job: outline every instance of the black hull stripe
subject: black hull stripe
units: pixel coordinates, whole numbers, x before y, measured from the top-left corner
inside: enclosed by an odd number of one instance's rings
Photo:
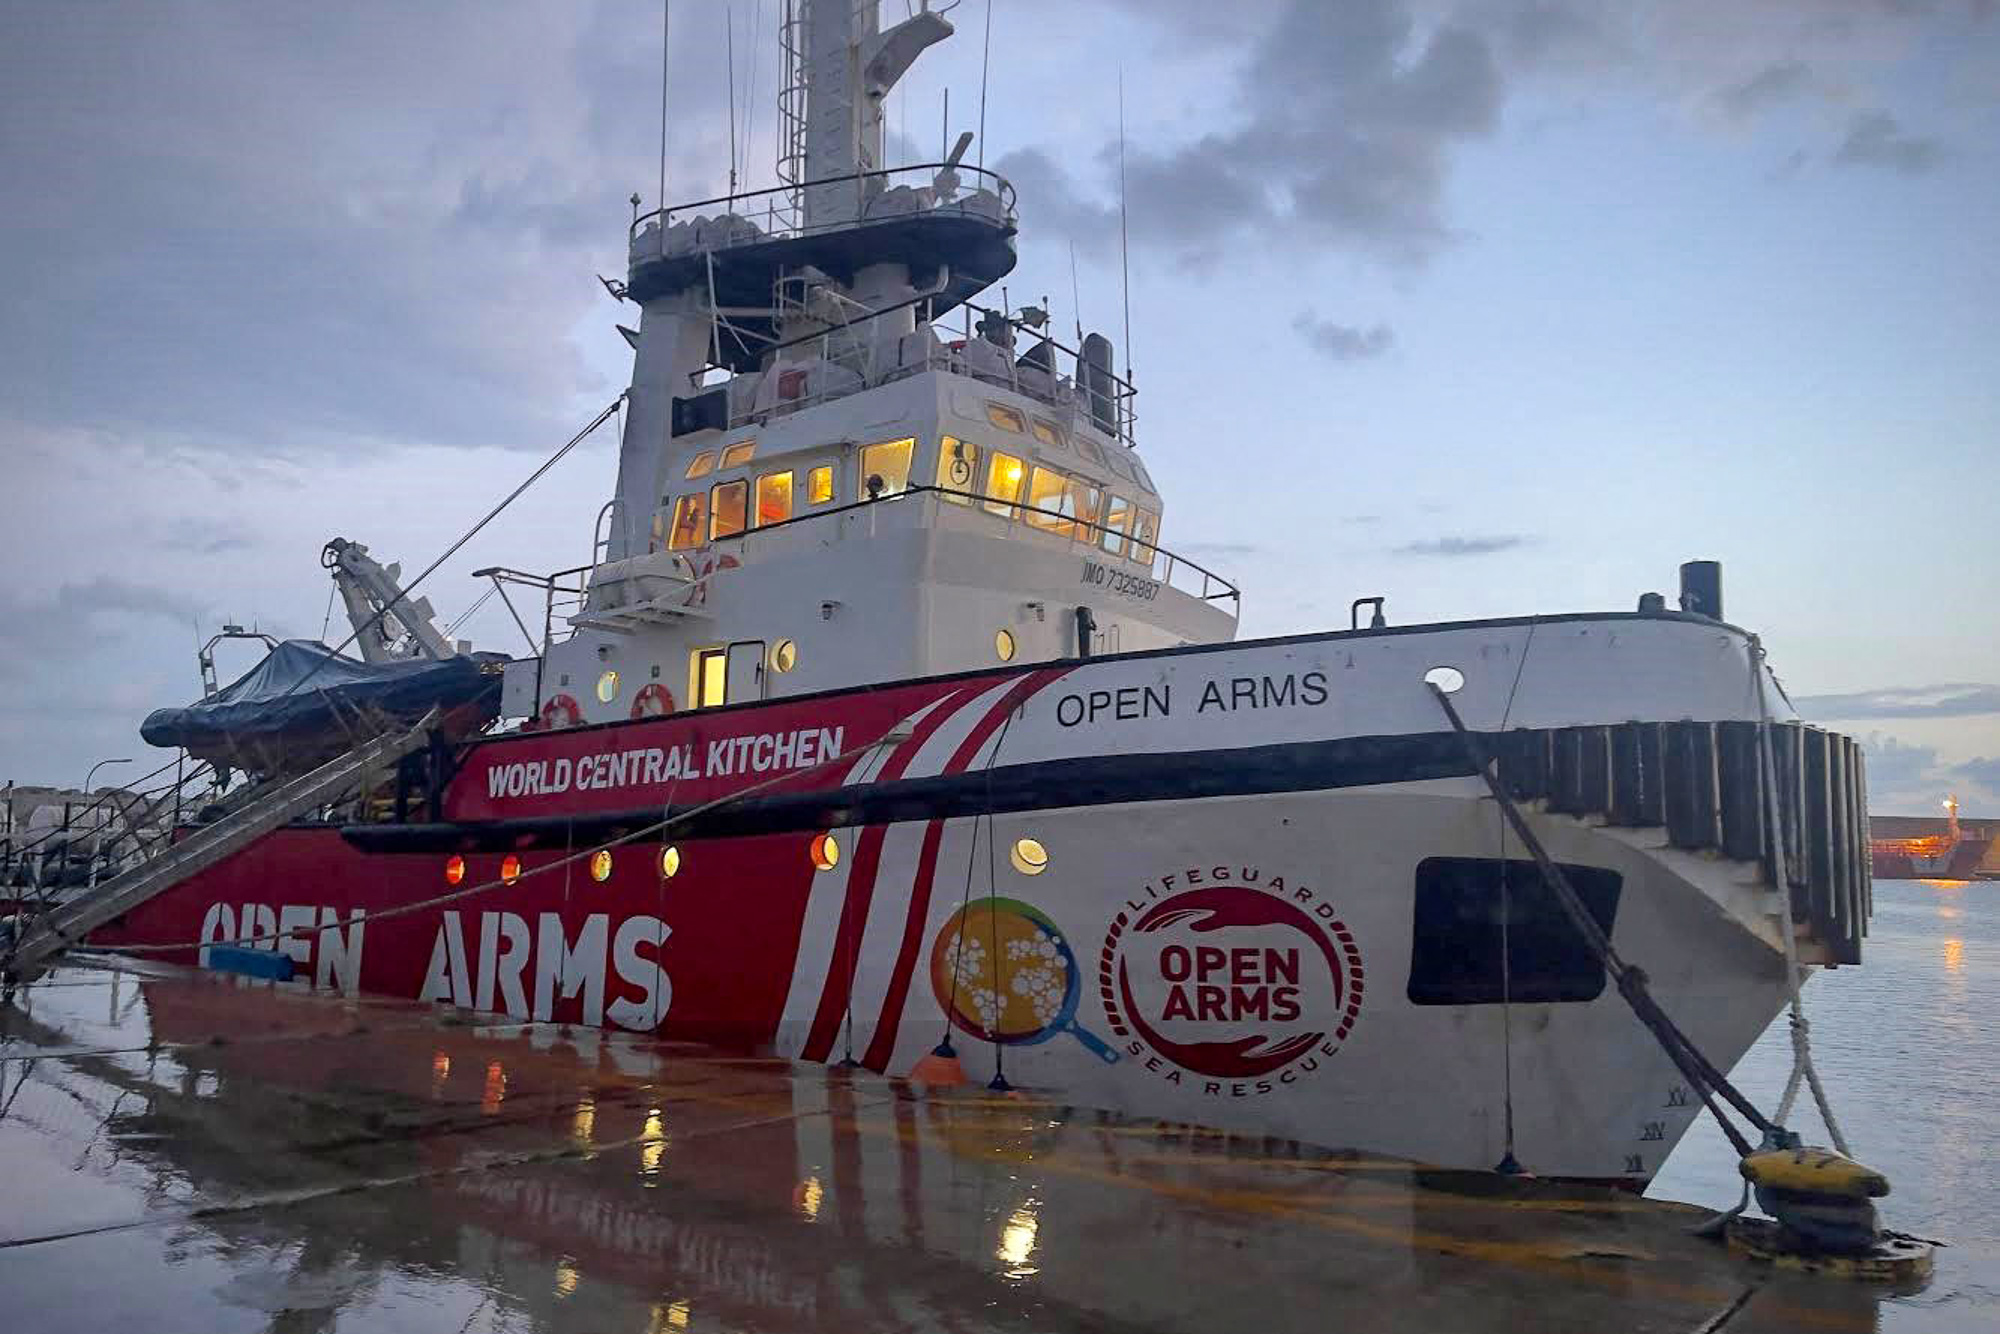
[[[1186,800],[1335,789],[1475,775],[1455,734],[1438,732],[1358,737],[1212,751],[1091,756],[811,792],[764,794],[716,808],[675,829],[675,840],[726,838],[1122,803]],[[655,806],[615,812],[531,817],[491,821],[345,826],[341,836],[361,850],[374,853],[490,852],[572,848],[602,842],[657,823],[675,811]]]

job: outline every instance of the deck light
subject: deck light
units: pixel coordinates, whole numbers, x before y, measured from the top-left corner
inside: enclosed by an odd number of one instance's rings
[[[522,868],[521,860],[517,855],[509,854],[502,859],[500,870],[501,879],[505,884],[512,885],[519,879]]]
[[[832,832],[822,832],[814,838],[811,845],[811,854],[814,865],[819,871],[830,871],[838,865],[840,854],[839,843]]]
[[[589,868],[592,880],[601,883],[607,880],[612,872],[613,858],[611,851],[607,848],[600,848],[593,853],[590,859]]]
[[[671,878],[676,875],[681,865],[681,856],[676,845],[667,845],[660,854],[660,872],[663,878]]]
[[[464,858],[458,855],[453,855],[446,860],[444,872],[444,878],[448,884],[456,886],[463,881],[466,869]]]

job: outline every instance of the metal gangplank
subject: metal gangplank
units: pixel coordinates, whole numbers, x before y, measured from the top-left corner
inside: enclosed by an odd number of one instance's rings
[[[337,799],[365,774],[425,747],[438,714],[435,708],[411,729],[377,736],[311,771],[261,791],[222,819],[179,840],[162,853],[101,883],[95,891],[57,906],[27,926],[10,954],[0,957],[0,973],[18,980],[31,978],[62,952],[83,940],[92,931],[129,912],[318,805]]]

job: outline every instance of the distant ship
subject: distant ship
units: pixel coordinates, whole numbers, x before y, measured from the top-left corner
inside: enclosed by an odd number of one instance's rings
[[[1960,823],[1958,800],[1948,796],[1943,803],[1946,812],[1945,829],[1937,831],[1934,817],[1870,817],[1873,874],[1876,878],[1966,880],[2000,878],[2000,866],[1987,866],[1988,854],[1994,848],[1991,825],[1967,828]]]

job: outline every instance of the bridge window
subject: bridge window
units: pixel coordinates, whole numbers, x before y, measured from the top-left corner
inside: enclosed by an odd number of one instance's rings
[[[1418,1005],[1497,1004],[1508,998],[1521,1003],[1582,1002],[1597,998],[1606,986],[1606,970],[1562,908],[1533,860],[1437,857],[1421,861],[1416,870],[1412,959],[1407,994]],[[1607,935],[1612,931],[1622,882],[1619,873],[1600,867],[1567,864],[1561,868],[1591,916]]]
[[[1102,467],[1108,466],[1106,460],[1105,453],[1098,444],[1082,433],[1078,433],[1073,438],[1076,449],[1087,459]]]
[[[1022,460],[1006,453],[994,452],[990,455],[985,492],[989,499],[985,505],[990,512],[1011,517],[1013,505],[1020,500],[1025,476],[1025,468]]]
[[[1052,450],[1062,450],[1064,446],[1062,435],[1054,425],[1038,418],[1032,421],[1032,433],[1037,440]]]
[[[990,421],[996,426],[1017,434],[1025,434],[1027,427],[1022,414],[1010,407],[990,401],[986,405],[986,411]]]
[[[696,454],[689,464],[684,474],[686,480],[705,476],[713,470],[715,461],[715,453],[711,450],[705,450]]]
[[[763,475],[757,479],[755,523],[760,527],[784,522],[793,516],[793,472],[788,470]]]
[[[697,492],[681,496],[676,500],[669,541],[669,550],[683,550],[697,547],[703,544],[707,520],[707,497],[705,493]]]
[[[1132,518],[1132,506],[1124,497],[1111,493],[1109,498],[1106,516],[1103,521],[1104,530],[1100,535],[1100,544],[1106,552],[1115,556],[1123,554]]]
[[[858,499],[868,500],[873,492],[885,497],[907,490],[914,446],[913,437],[866,446],[861,451]],[[871,487],[871,482],[879,477],[879,490]]]
[[[1136,481],[1136,476],[1131,465],[1124,456],[1123,451],[1115,448],[1105,452],[1107,465],[1115,472],[1124,477]]]
[[[1027,522],[1031,527],[1067,536],[1075,534],[1074,524],[1063,517],[1069,479],[1062,473],[1054,469],[1038,466],[1033,469],[1028,498],[1029,509],[1025,516]]]
[[[746,440],[727,445],[722,452],[719,466],[724,469],[740,466],[749,462],[754,454],[756,444],[755,440]]]
[[[725,702],[727,678],[727,647],[697,649],[691,656],[690,696],[696,708],[718,706]]]
[[[1159,518],[1156,513],[1140,509],[1134,526],[1131,555],[1134,560],[1150,565],[1156,557]]]
[[[817,506],[829,503],[834,499],[834,470],[832,465],[822,465],[811,469],[808,474],[807,490],[809,504]]]
[[[742,533],[747,525],[749,485],[747,478],[718,484],[711,490],[711,539],[729,537]]]
[[[944,436],[940,446],[936,484],[947,493],[946,498],[960,504],[968,504],[971,496],[977,494],[979,455],[979,445],[950,436]]]

